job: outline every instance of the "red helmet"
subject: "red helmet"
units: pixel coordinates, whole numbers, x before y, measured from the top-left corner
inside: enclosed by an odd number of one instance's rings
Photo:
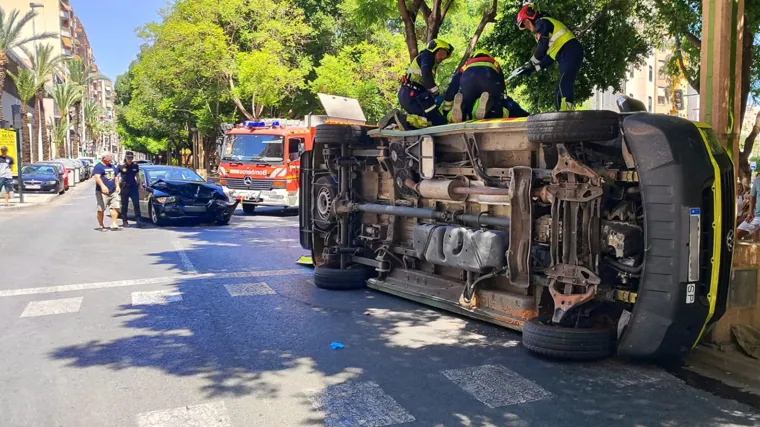
[[[533,6],[529,4],[522,7],[518,13],[516,20],[518,28],[524,29],[523,23],[527,20],[534,21],[538,16],[538,12]]]

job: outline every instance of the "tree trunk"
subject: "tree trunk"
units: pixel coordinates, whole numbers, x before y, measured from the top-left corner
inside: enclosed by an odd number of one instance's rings
[[[760,111],[758,111],[752,131],[745,140],[744,145],[744,149],[740,152],[738,165],[741,178],[751,178],[751,170],[749,164],[749,158],[752,152],[752,151],[756,137],[760,134]]]
[[[7,71],[8,59],[4,52],[0,52],[0,121],[4,120],[3,119],[2,98]]]
[[[81,102],[76,104],[74,109],[75,111],[74,133],[73,150],[77,155],[78,158],[81,151],[80,143],[81,139],[81,136],[79,132],[80,130],[80,119]]]
[[[44,103],[44,95],[41,89],[37,94],[37,97],[39,105],[39,117],[40,127],[42,134],[42,160],[50,160],[52,155],[51,148],[51,144],[49,136],[46,127],[46,121]]]
[[[405,32],[405,40],[410,57],[410,61],[417,57],[418,53],[418,49],[415,28],[415,20],[406,5],[405,0],[398,0],[398,6],[404,26]]]
[[[22,164],[28,164],[32,163],[31,156],[31,143],[29,130],[28,126],[27,109],[28,108],[26,103],[22,103],[21,105],[22,127],[21,131],[22,139]]]
[[[488,23],[494,22],[497,12],[498,0],[492,0],[491,6],[484,9],[482,18],[466,49],[466,50],[457,68],[460,69],[466,63],[475,47],[481,35]]]
[[[753,43],[755,36],[746,24],[743,33],[742,60],[741,98],[741,104],[740,123],[743,123],[746,111],[748,98],[750,90],[753,55]],[[745,16],[745,24],[747,21],[746,14]]]
[[[252,114],[248,112],[244,105],[243,105],[241,101],[237,96],[233,95],[233,92],[235,88],[234,81],[231,75],[227,75],[228,83],[230,90],[229,92],[232,99],[238,110],[245,116],[247,120],[255,120]]]

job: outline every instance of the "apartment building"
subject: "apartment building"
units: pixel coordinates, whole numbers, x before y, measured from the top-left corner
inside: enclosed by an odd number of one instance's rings
[[[69,0],[40,0],[36,1],[22,0],[2,0],[2,7],[7,11],[18,9],[22,15],[33,9],[38,13],[31,23],[25,27],[23,37],[48,32],[56,34],[58,36],[39,42],[53,46],[53,55],[60,55],[66,58],[82,59],[93,71],[98,71],[94,56],[85,27],[77,16]],[[105,110],[108,104],[104,95],[104,83],[93,84],[86,92],[88,99],[101,103]],[[51,98],[46,98],[44,102],[45,112],[45,124],[61,118],[61,113]],[[50,84],[62,81],[65,76],[59,75],[52,78]],[[31,44],[24,47],[32,51],[35,47]],[[23,52],[16,52],[17,56],[23,57]],[[113,103],[111,102],[111,111],[113,111]],[[110,82],[106,84],[112,86]],[[47,130],[46,126],[42,128]]]
[[[666,68],[672,54],[669,49],[657,49],[650,54],[640,66],[631,66],[622,85],[623,90],[619,92],[597,90],[590,100],[592,109],[604,109],[617,111],[617,99],[621,96],[626,95],[643,102],[649,112],[672,115],[697,120],[699,113],[699,97],[695,90],[689,86],[685,79],[675,79],[667,75]]]

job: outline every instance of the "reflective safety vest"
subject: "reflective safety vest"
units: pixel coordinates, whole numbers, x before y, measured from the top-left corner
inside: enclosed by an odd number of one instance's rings
[[[560,50],[567,42],[576,38],[573,33],[569,30],[565,24],[555,19],[547,17],[541,19],[543,19],[548,21],[553,24],[554,30],[549,36],[549,47],[547,53],[552,59],[555,59]],[[536,36],[537,40],[541,37],[537,34]]]
[[[418,61],[419,55],[413,60],[412,60],[407,70],[405,77],[406,81],[419,85],[424,87],[422,76],[422,71]],[[435,76],[437,71],[438,64],[437,63],[433,65],[432,72],[433,76]]]
[[[498,63],[494,58],[490,57],[484,57],[482,56],[471,59],[467,62],[464,65],[461,69],[461,72],[464,73],[468,68],[475,67],[486,67],[492,69],[498,73],[501,69]]]

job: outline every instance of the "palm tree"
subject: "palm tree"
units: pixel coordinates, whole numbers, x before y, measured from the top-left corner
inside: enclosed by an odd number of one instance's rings
[[[102,106],[98,103],[88,100],[83,100],[83,108],[84,122],[86,129],[86,134],[91,136],[92,140],[96,141],[96,136],[93,130],[97,128],[104,113]],[[100,151],[96,149],[96,154]]]
[[[68,129],[71,127],[70,120],[70,110],[73,105],[82,99],[82,88],[74,84],[67,80],[60,84],[54,85],[52,90],[49,92],[49,96],[53,99],[60,109],[62,116],[61,121],[65,123],[67,127],[66,140],[66,145],[57,145],[58,157],[69,157],[73,153],[70,151],[71,147]]]
[[[86,93],[87,89],[95,81],[108,79],[105,75],[92,71],[92,68],[87,66],[83,59],[75,59],[67,60],[68,76],[69,80],[74,84],[81,86],[83,91]],[[84,97],[74,104],[75,116],[74,151],[79,152],[80,148],[80,141],[84,142],[86,138],[85,133],[85,128],[84,111],[82,107]]]
[[[27,115],[28,109],[28,102],[34,98],[40,84],[36,82],[34,73],[26,69],[20,68],[17,75],[10,72],[8,73],[14,81],[21,104],[22,130],[22,163],[28,164],[31,163],[31,138],[28,127],[28,119]]]
[[[41,83],[35,96],[36,100],[36,114],[35,123],[38,127],[45,123],[45,114],[43,101],[45,93],[45,83],[47,79],[55,74],[62,59],[61,55],[53,56],[53,47],[48,44],[44,45],[36,44],[34,56],[26,49],[22,49],[26,55],[31,60],[32,66],[32,71],[35,73],[36,81]],[[50,144],[50,140],[47,132],[42,131],[42,158],[46,160],[51,159]],[[41,128],[37,127],[35,133]]]
[[[46,32],[28,37],[22,37],[23,28],[36,16],[36,11],[32,8],[23,16],[19,19],[19,10],[13,9],[9,14],[0,6],[0,106],[2,101],[2,95],[7,71],[8,59],[8,53],[11,49],[22,47],[24,44],[45,39],[56,37],[57,35],[52,32]],[[3,120],[2,109],[0,109],[0,120]]]
[[[69,131],[69,126],[61,118],[57,124],[48,122],[47,126],[52,136],[54,143],[59,147],[64,145],[66,140],[67,135]]]

